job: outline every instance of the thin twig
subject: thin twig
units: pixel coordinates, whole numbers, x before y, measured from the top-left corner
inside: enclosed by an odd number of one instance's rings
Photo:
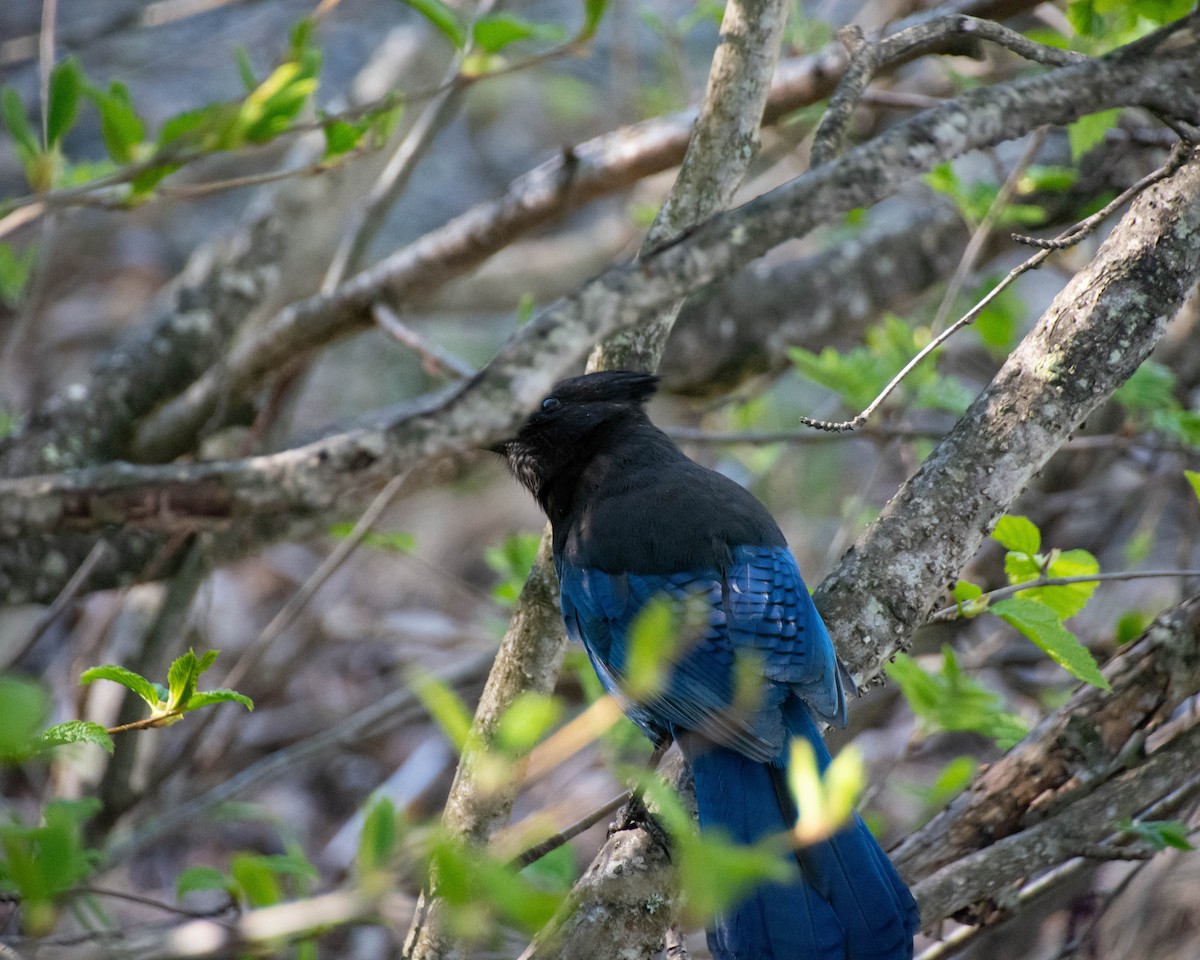
[[[1000,217],[1009,204],[1017,188],[1017,184],[1044,144],[1048,128],[1042,126],[1031,136],[1024,150],[1000,188],[981,221],[974,230],[949,282],[930,327],[934,332],[942,328],[970,273],[975,267],[984,246],[990,238]]]
[[[984,601],[990,602],[1007,598],[1025,590],[1043,587],[1065,586],[1077,584],[1145,579],[1200,576],[1200,570],[1151,570],[1149,571],[1131,571],[1104,573],[1084,576],[1058,577],[1042,577],[1021,583],[1013,584],[984,593],[970,602],[974,604]],[[955,604],[937,611],[929,617],[928,622],[948,622],[961,618],[960,604]]]
[[[518,871],[538,860],[560,847],[618,809],[632,797],[631,791],[625,791],[590,812],[561,831],[530,847],[510,860],[507,866],[514,871]]]
[[[347,536],[339,542],[318,568],[289,599],[254,642],[249,646],[229,672],[225,680],[226,686],[233,687],[259,664],[267,649],[304,609],[316,593],[360,544],[398,493],[407,477],[406,472],[394,476],[371,502]]]
[[[109,888],[86,886],[72,888],[70,896],[87,895],[118,899],[156,909],[165,912],[194,919],[208,919],[219,916],[237,907],[236,901],[230,896],[221,906],[200,910],[189,909],[151,898],[124,891]]]
[[[451,352],[431,343],[402,321],[392,309],[382,302],[378,302],[371,308],[377,324],[395,340],[414,351],[422,358],[424,371],[432,375],[440,373],[459,379],[469,379],[477,373],[477,369]]]
[[[801,416],[797,420],[802,424],[816,429],[835,432],[853,431],[861,427],[917,365],[961,329],[973,322],[992,301],[1019,277],[1041,265],[1053,251],[1078,243],[1094,230],[1114,211],[1149,187],[1170,176],[1188,160],[1194,148],[1181,142],[1177,144],[1170,157],[1160,168],[1138,181],[1095,214],[1074,225],[1049,244],[1014,234],[1012,239],[1043,247],[1039,252],[1014,268],[973,307],[915,355],[866,408],[851,420],[833,422]]]
[[[17,647],[12,659],[16,661],[24,657],[69,604],[76,598],[86,583],[92,572],[109,550],[106,540],[100,539],[95,544],[52,603],[44,610],[23,642]]]
[[[930,20],[900,31],[879,42],[866,42],[858,27],[845,27],[838,35],[851,57],[851,62],[845,71],[814,135],[808,167],[815,169],[835,157],[841,148],[849,122],[869,83],[880,70],[911,58],[917,51],[928,52],[936,49],[957,35],[968,35],[996,43],[1029,60],[1053,66],[1066,66],[1088,59],[1081,54],[1039,44],[1000,24],[962,14],[957,14]]]

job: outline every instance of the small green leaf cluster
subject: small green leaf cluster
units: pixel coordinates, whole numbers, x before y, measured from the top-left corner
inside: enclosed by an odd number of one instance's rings
[[[1136,821],[1126,818],[1120,822],[1120,829],[1130,835],[1147,843],[1155,850],[1160,852],[1168,848],[1189,851],[1196,849],[1189,839],[1192,831],[1186,823],[1179,821]]]
[[[292,28],[287,55],[263,80],[257,79],[244,50],[238,51],[238,68],[246,93],[240,101],[214,103],[179,113],[165,120],[156,136],[151,135],[126,86],[115,80],[105,90],[89,81],[74,57],[57,64],[51,74],[45,138],[39,139],[15,88],[0,89],[0,121],[9,134],[32,190],[39,194],[56,187],[89,183],[124,167],[128,175],[127,202],[138,203],[150,195],[164,178],[197,156],[266,142],[294,129],[317,90],[323,55],[315,45],[312,21],[302,19]],[[327,117],[320,122],[326,138],[325,162],[339,158],[364,145],[370,137],[372,144],[382,143],[396,123],[401,107],[397,98],[387,98],[353,118]],[[82,101],[89,101],[99,116],[102,137],[109,160],[103,164],[66,164],[61,143],[78,118]]]
[[[991,537],[1007,548],[1005,570],[1010,585],[1032,584],[1009,598],[992,602],[978,585],[960,580],[953,592],[961,616],[972,617],[988,611],[1009,623],[1076,678],[1106,690],[1111,689],[1090,652],[1062,622],[1080,613],[1096,589],[1097,581],[1063,584],[1038,584],[1044,580],[1084,577],[1099,573],[1099,563],[1087,550],[1053,550],[1041,554],[1041,534],[1036,525],[1022,516],[1005,516],[997,522]]]
[[[416,539],[412,534],[401,531],[368,531],[360,542],[365,546],[386,552],[399,553],[408,553],[415,549]],[[339,523],[333,525],[329,531],[330,535],[339,539],[346,539],[354,529],[354,523]]]
[[[100,803],[97,799],[75,800],[56,799],[46,805],[36,826],[27,826],[14,817],[0,827],[0,891],[18,897],[21,904],[21,923],[23,932],[31,936],[41,936],[52,932],[58,917],[64,896],[92,872],[99,860],[99,852],[86,847],[83,837],[83,824],[99,810]]]
[[[507,608],[515,605],[535,560],[542,535],[535,533],[513,533],[498,546],[489,546],[484,554],[485,563],[502,579],[493,587],[492,595],[501,605]]]
[[[1065,14],[1073,32],[1068,36],[1052,28],[1040,27],[1026,32],[1030,38],[1049,46],[1073,50],[1092,56],[1099,56],[1132,42],[1160,26],[1185,16],[1195,5],[1195,0],[1070,0]],[[1124,111],[1116,108],[1085,115],[1067,127],[1072,159],[1076,161],[1103,141],[1108,130],[1115,127]]]
[[[894,315],[887,315],[881,323],[870,328],[865,337],[865,345],[842,352],[828,346],[818,355],[802,348],[790,348],[788,352],[792,363],[802,376],[835,392],[848,408],[856,412],[866,408],[893,378],[933,338],[929,328],[912,326]],[[941,351],[935,351],[930,363],[923,363],[911,371],[893,398],[901,397],[890,402],[910,404],[920,408],[962,413],[974,397],[964,384],[937,371],[935,360]]]
[[[156,684],[139,674],[117,665],[106,665],[90,668],[82,674],[80,682],[85,685],[101,679],[116,682],[139,696],[151,708],[150,716],[131,725],[140,728],[169,726],[179,721],[185,714],[207,706],[225,702],[236,702],[253,711],[253,703],[248,697],[233,690],[221,689],[197,691],[199,677],[216,661],[219,651],[209,651],[199,658],[191,649],[176,660],[169,667],[167,687]]]
[[[1149,359],[1138,367],[1127,381],[1114,392],[1113,399],[1124,411],[1130,428],[1137,430],[1151,429],[1178,442],[1200,447],[1200,411],[1188,410],[1176,397],[1176,376],[1170,368]]]
[[[949,198],[955,205],[966,223],[973,229],[981,223],[999,195],[999,185],[985,181],[975,181],[965,185],[949,162],[934,168],[923,177],[926,184],[935,191]],[[1017,185],[1016,196],[1029,195],[1044,189],[1067,189],[1074,181],[1075,172],[1065,168],[1047,167],[1031,167]],[[1046,211],[1041,205],[1009,201],[998,213],[997,223],[1002,226],[1038,227],[1046,221]]]
[[[1004,710],[1002,698],[962,672],[951,648],[945,645],[942,649],[943,665],[938,673],[931,673],[922,668],[914,658],[900,652],[886,668],[888,676],[895,681],[917,718],[924,734],[940,731],[973,732],[994,740],[1001,749],[1008,749],[1024,737],[1028,729],[1021,717]]]
[[[220,890],[225,892],[244,909],[249,909],[272,906],[291,898],[307,896],[312,892],[313,883],[318,877],[318,871],[295,842],[288,842],[285,854],[240,853],[232,856],[228,872],[209,866],[196,866],[185,869],[177,878],[176,891],[180,899],[192,891]]]
[[[558,44],[568,41],[568,35],[560,25],[552,22],[534,22],[508,12],[488,13],[466,24],[459,12],[442,0],[402,0],[425,19],[456,49],[470,52],[462,67],[464,75],[475,77],[505,64],[497,55],[510,46],[523,41]],[[608,0],[584,0],[584,21],[569,43],[580,44],[590,39],[598,27],[607,8]]]

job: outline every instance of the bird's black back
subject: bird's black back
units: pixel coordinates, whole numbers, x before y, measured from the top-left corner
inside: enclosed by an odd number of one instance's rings
[[[555,559],[604,571],[648,574],[725,568],[731,547],[743,545],[786,545],[782,533],[764,506],[735,482],[690,460],[667,435],[649,422],[643,403],[652,393],[658,379],[646,374],[618,371],[560,381],[517,436],[502,446],[514,473],[536,496],[552,521]]]

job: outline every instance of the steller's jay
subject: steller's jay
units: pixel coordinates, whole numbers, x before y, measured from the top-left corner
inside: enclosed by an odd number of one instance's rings
[[[656,388],[656,376],[615,370],[560,381],[513,439],[497,444],[515,475],[536,497],[552,523],[554,560],[561,584],[561,609],[569,637],[581,640],[604,687],[621,700],[629,717],[659,746],[675,738],[692,767],[701,828],[720,828],[745,845],[792,828],[797,813],[786,783],[790,739],[801,736],[813,746],[822,770],[829,762],[816,719],[845,725],[844,672],[777,523],[762,504],[735,482],[690,460],[646,415],[643,405]],[[914,899],[858,815],[830,839],[801,849],[787,860],[794,877],[786,883],[765,883],[716,921],[707,938],[716,960],[896,960],[912,957],[918,914]],[[645,604],[660,596],[685,607],[702,603],[702,622],[672,663],[659,692],[638,701],[622,693],[630,628]],[[740,659],[761,673],[761,687],[748,703]]]

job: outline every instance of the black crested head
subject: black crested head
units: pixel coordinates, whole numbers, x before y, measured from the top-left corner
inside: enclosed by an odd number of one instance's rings
[[[657,388],[658,378],[651,374],[632,371],[607,371],[565,379],[557,383],[513,438],[501,442],[492,449],[504,455],[515,477],[535,495],[544,508],[548,507],[548,487],[567,473],[573,474],[585,465],[606,432],[621,424],[648,423],[643,405]]]

